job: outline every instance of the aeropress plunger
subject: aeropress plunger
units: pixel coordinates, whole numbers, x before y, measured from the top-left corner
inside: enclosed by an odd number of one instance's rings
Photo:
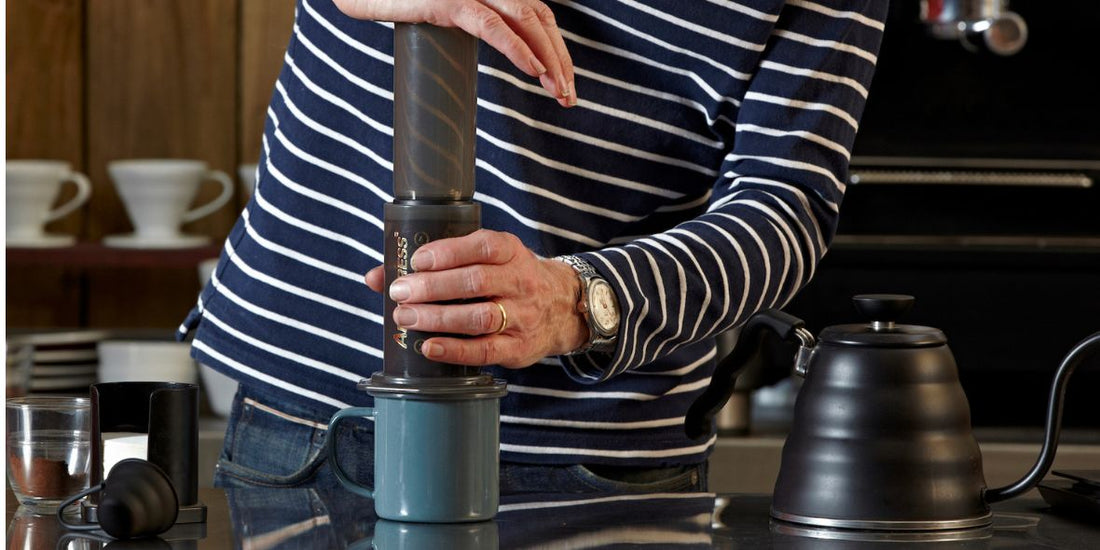
[[[400,23],[394,25],[394,200],[384,208],[385,265],[383,370],[357,386],[375,398],[375,408],[345,409],[332,418],[330,432],[342,417],[366,416],[375,418],[375,487],[373,491],[348,481],[333,453],[330,457],[337,477],[353,491],[374,498],[376,511],[381,518],[405,521],[454,522],[486,520],[495,516],[499,495],[499,401],[506,392],[505,384],[475,367],[440,363],[424,357],[420,347],[432,334],[399,327],[392,318],[396,303],[388,297],[389,284],[412,271],[410,259],[418,248],[434,240],[465,235],[480,229],[480,205],[473,201],[477,63],[477,39],[459,29]],[[336,437],[329,436],[329,448],[334,451]]]

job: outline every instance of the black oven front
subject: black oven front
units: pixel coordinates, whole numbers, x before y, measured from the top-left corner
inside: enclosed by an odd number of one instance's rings
[[[1037,426],[1043,423],[1049,380],[1062,357],[1077,341],[1100,329],[1100,92],[1091,79],[1099,68],[1095,27],[1100,21],[1100,2],[1056,2],[1013,0],[1009,5],[1028,25],[1027,43],[1013,55],[999,55],[933,36],[920,18],[921,1],[894,0],[874,81],[853,156],[851,180],[842,207],[838,233],[815,278],[787,309],[815,327],[858,320],[848,298],[860,292],[912,293],[918,300],[907,322],[943,328],[957,360],[976,426]],[[1067,426],[1100,428],[1100,409],[1090,400],[1100,386],[1100,368],[1084,367],[1070,380],[1065,417]]]

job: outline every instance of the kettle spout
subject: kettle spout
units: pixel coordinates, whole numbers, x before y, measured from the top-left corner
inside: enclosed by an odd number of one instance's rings
[[[984,501],[991,504],[1017,496],[1031,489],[1042,480],[1053,464],[1059,440],[1065,392],[1068,378],[1083,361],[1093,352],[1100,350],[1100,332],[1096,332],[1077,344],[1065,357],[1055,374],[1049,396],[1044,441],[1039,457],[1030,471],[1019,480],[1006,486],[987,490],[984,494]]]

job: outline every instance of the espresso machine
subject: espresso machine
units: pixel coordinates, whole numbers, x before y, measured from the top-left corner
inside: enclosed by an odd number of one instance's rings
[[[958,40],[965,49],[974,52],[985,50],[1000,56],[1011,56],[1019,52],[1026,44],[1028,37],[1028,26],[1022,17],[1008,8],[1008,0],[922,0],[920,8],[920,19],[927,27],[932,36],[945,40]]]

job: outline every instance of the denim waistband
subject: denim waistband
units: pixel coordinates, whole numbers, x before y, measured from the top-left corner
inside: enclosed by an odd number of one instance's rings
[[[277,412],[310,422],[326,426],[336,410],[323,410],[310,404],[311,402],[299,399],[295,399],[291,393],[271,390],[263,386],[255,386],[240,384],[239,391],[243,399],[250,399],[272,409]]]

